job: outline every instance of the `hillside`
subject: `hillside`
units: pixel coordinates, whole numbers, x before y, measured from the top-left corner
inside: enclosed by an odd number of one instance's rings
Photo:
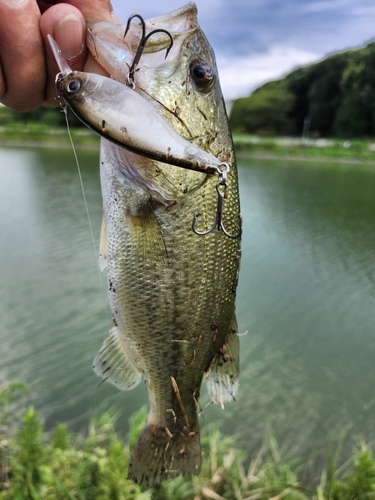
[[[375,135],[375,42],[370,42],[365,47],[334,54],[317,63],[296,69],[281,80],[270,82],[257,89],[248,97],[239,99],[234,102],[230,115],[230,122],[233,132],[267,135],[288,135],[301,136],[305,118],[310,124],[310,136],[315,137],[335,137],[354,138],[369,137]]]

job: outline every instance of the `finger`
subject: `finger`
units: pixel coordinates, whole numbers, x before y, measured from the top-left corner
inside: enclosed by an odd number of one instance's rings
[[[45,92],[45,100],[42,106],[49,107],[57,107],[56,99],[55,76],[60,71],[53,55],[47,39],[47,34],[49,34],[55,39],[70,67],[74,70],[82,70],[86,59],[85,38],[86,27],[84,18],[81,12],[73,6],[66,4],[60,4],[52,7],[43,14],[41,19],[40,28],[45,44],[47,72],[47,80]]]
[[[39,28],[40,12],[36,0],[0,0],[0,102],[18,111],[29,111],[38,107],[44,101],[44,84],[46,75],[43,42]]]
[[[113,13],[113,8],[110,0],[64,0],[80,9],[84,16],[87,22],[98,22],[102,21],[117,22],[121,23],[118,17]],[[84,69],[84,71],[102,74],[108,76],[108,74],[92,56],[89,53]],[[56,0],[47,0],[50,1],[58,1]]]
[[[62,0],[66,3],[70,5],[75,7],[81,11],[85,18],[87,22],[108,21],[112,21],[111,15],[113,10],[110,0]],[[42,0],[44,1],[39,3],[50,4],[56,4],[61,3],[61,0]]]

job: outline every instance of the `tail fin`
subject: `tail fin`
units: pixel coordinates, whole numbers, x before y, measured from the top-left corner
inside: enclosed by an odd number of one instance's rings
[[[147,424],[144,428],[132,455],[129,466],[128,478],[141,485],[146,487],[150,487],[166,479],[175,477],[180,474],[185,475],[197,475],[200,471],[202,458],[199,435],[199,431],[187,433],[177,432],[172,433],[168,428]]]

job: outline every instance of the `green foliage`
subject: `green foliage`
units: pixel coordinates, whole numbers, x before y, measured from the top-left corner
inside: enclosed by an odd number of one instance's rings
[[[279,135],[285,133],[292,133],[291,122],[289,118],[289,114],[294,102],[294,96],[286,87],[282,82],[277,81],[275,82],[270,82],[254,92],[251,97],[237,100],[233,105],[230,117],[230,123],[234,130],[247,133],[257,133],[261,135]]]
[[[335,481],[332,485],[329,498],[333,500],[375,500],[375,463],[370,450],[367,449],[366,445],[362,444],[361,448],[356,452],[354,464],[354,471],[349,474],[345,479],[345,481]]]
[[[17,433],[14,447],[15,449],[15,454],[11,463],[11,468],[14,474],[13,486],[15,497],[27,499],[38,499],[37,493],[39,486],[42,481],[42,472],[41,467],[43,463],[44,455],[44,449],[41,444],[42,428],[37,412],[31,407],[25,414],[22,422],[22,426]]]
[[[235,437],[224,437],[215,426],[206,427],[202,434],[203,465],[199,476],[189,477],[178,477],[146,491],[126,478],[131,449],[137,440],[146,419],[145,407],[132,416],[127,442],[130,446],[119,439],[115,429],[117,414],[113,409],[91,420],[87,436],[69,436],[65,425],[59,424],[50,436],[44,432],[37,412],[31,408],[25,412],[19,429],[9,439],[6,453],[0,461],[0,500],[194,500],[203,499],[226,500],[309,500],[375,500],[375,461],[368,447],[364,444],[355,452],[352,468],[348,470],[348,465],[340,466],[339,460],[343,439],[339,442],[335,455],[329,455],[327,468],[322,472],[319,486],[305,485],[301,480],[304,464],[302,460],[285,460],[271,431],[259,453],[249,461],[245,453],[237,447]],[[17,388],[14,384],[6,394],[2,389],[0,400],[8,404]],[[344,466],[347,473],[341,474]]]
[[[351,136],[369,136],[375,133],[375,106],[373,97],[374,93],[375,65],[375,43],[370,43],[366,48],[359,51],[353,51],[349,62],[343,72],[340,84],[342,97],[338,107],[333,126],[335,134],[345,137]]]
[[[132,415],[129,420],[129,445],[130,449],[134,449],[143,428],[146,422],[147,418],[147,410],[145,406],[144,406]]]
[[[311,118],[311,136],[316,137],[369,137],[375,133],[375,102],[373,98],[375,87],[375,41],[362,48],[334,54],[319,62],[293,71],[282,80],[268,83],[255,91],[251,96],[234,102],[230,116],[230,122],[234,131],[264,135],[265,131],[273,135],[301,135],[305,118]]]
[[[347,63],[348,53],[344,53],[331,56],[316,64],[297,69],[285,77],[284,83],[294,97],[294,105],[290,112],[290,117],[292,122],[295,135],[301,135],[302,132],[304,119],[308,116],[311,120],[311,131],[313,135],[323,137],[332,135],[332,122],[334,118],[335,111],[340,101],[340,81],[342,73]]]
[[[0,389],[0,426],[7,426],[10,422],[13,417],[13,415],[11,407],[12,403],[16,400],[19,395],[27,392],[27,388],[25,384],[19,381],[15,381],[4,387]]]
[[[65,116],[60,110],[43,110],[41,108],[30,113],[19,113],[0,105],[0,142],[4,142],[7,144],[16,142],[16,144],[20,143],[24,146],[28,144],[35,145],[35,143],[52,144],[58,147],[71,147],[67,131]],[[68,111],[69,124],[74,142],[76,146],[82,145],[99,147],[100,137],[94,132],[83,126],[73,114]]]
[[[247,499],[262,500],[284,498],[288,500],[306,500],[308,491],[301,487],[297,475],[297,461],[286,461],[282,459],[278,446],[272,434],[268,438],[259,454],[253,459],[248,467],[243,466],[246,460],[245,453],[236,447],[234,437],[224,438],[216,427],[209,427],[202,437],[203,463],[201,472],[198,476],[191,478],[184,478],[180,477],[165,482],[153,490],[152,500],[191,500],[203,498],[221,500],[243,500]]]
[[[90,422],[88,435],[85,439],[78,437],[74,440],[68,436],[66,426],[59,424],[56,428],[51,439],[43,432],[41,423],[35,410],[31,409],[26,412],[20,428],[11,446],[10,479],[2,493],[0,485],[0,499],[15,500],[45,500],[73,499],[82,500],[140,500],[150,498],[150,493],[142,493],[139,487],[126,478],[130,455],[128,447],[119,440],[114,427],[117,415],[113,410],[96,417]],[[143,410],[133,419],[137,421],[144,417],[145,411]]]
[[[282,158],[295,158],[314,161],[321,158],[325,161],[330,161],[362,163],[375,162],[375,152],[374,141],[368,140],[321,139],[306,139],[287,137],[263,137],[245,134],[239,134],[235,133],[233,137],[235,148],[239,157],[241,154],[248,155],[259,154],[263,156]]]
[[[49,126],[65,126],[65,119],[63,113],[59,112],[59,108],[55,109],[38,108],[30,112],[18,112],[4,106],[0,105],[0,125],[3,126],[12,123],[20,123],[24,125],[32,123],[40,123]],[[84,124],[68,109],[69,121],[73,127],[84,127]]]
[[[67,432],[67,428],[65,424],[59,424],[57,425],[52,437],[51,446],[55,449],[66,450],[68,447],[70,443],[69,442],[69,438]]]

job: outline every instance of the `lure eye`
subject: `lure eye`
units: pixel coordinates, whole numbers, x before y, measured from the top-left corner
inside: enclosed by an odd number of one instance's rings
[[[195,83],[199,90],[209,90],[213,84],[215,80],[214,74],[211,66],[205,61],[196,60],[191,63],[190,68],[190,74]]]
[[[67,92],[72,93],[74,93],[78,91],[80,87],[80,82],[77,80],[71,80],[66,84],[66,88]]]

